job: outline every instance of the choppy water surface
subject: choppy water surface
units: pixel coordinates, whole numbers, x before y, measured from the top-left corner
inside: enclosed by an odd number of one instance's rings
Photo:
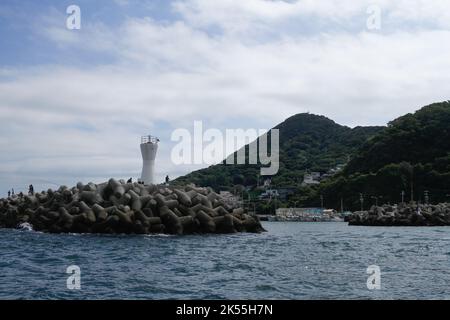
[[[267,222],[263,225],[269,232],[257,235],[251,234],[196,236],[108,236],[86,235],[55,235],[26,231],[0,229],[0,299],[22,298],[27,299],[275,299],[399,299],[450,299],[450,227],[415,228],[351,227],[344,223],[293,223]],[[77,264],[81,269],[81,291],[68,290],[66,284],[66,267]],[[366,270],[369,265],[378,265],[381,269],[381,290],[369,291],[366,285],[367,277]]]

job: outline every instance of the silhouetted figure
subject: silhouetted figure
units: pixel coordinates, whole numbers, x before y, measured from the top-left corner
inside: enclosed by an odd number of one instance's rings
[[[168,174],[165,179],[166,185],[167,183],[168,185],[170,180]]]
[[[12,196],[11,195],[11,191],[9,189],[8,191],[8,197]]]
[[[129,178],[127,181],[127,183],[132,183],[132,178]]]
[[[12,195],[15,195],[15,192],[13,187],[12,190]]]
[[[34,188],[32,184],[30,184],[29,187],[29,192],[28,190],[29,195],[34,195]]]

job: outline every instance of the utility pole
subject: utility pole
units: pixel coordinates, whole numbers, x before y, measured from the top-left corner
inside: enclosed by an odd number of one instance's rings
[[[424,198],[425,204],[428,204],[429,202],[429,192],[430,191],[426,190],[424,192]]]
[[[372,196],[373,199],[375,199],[375,204],[378,208],[378,200],[384,198],[381,196]]]
[[[320,195],[321,205],[322,210],[324,207],[324,200],[323,195]]]
[[[401,203],[404,204],[404,200],[405,192],[403,189],[401,192]]]
[[[341,196],[341,213],[345,212],[344,211],[344,208],[343,199]]]
[[[375,199],[375,206],[378,207],[378,197],[377,196],[373,196],[370,198]]]
[[[274,203],[275,213],[277,211],[278,201],[278,199],[275,195],[274,199]]]
[[[364,194],[360,193],[360,200],[361,206],[361,210],[362,212],[364,208],[364,204],[363,206],[364,203],[364,200],[363,195]]]

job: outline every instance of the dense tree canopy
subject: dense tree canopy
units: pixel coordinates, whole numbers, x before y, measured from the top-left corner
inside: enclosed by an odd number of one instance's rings
[[[346,163],[355,151],[371,136],[380,131],[384,127],[357,127],[353,129],[337,124],[328,118],[307,113],[302,113],[289,118],[274,128],[280,129],[280,168],[278,174],[272,177],[272,186],[277,187],[300,187],[305,171],[318,171],[324,173],[338,164]],[[230,165],[220,164],[188,174],[177,179],[174,183],[194,183],[201,186],[210,186],[216,189],[230,187],[235,184],[242,184],[246,186],[256,186],[259,180],[260,185],[266,177],[259,177],[260,165]]]
[[[352,209],[359,208],[359,193],[363,194],[366,203],[373,203],[375,198],[384,203],[400,203],[403,191],[405,201],[425,201],[425,194],[428,194],[429,201],[434,203],[446,201],[450,192],[450,101],[425,106],[414,114],[408,114],[390,122],[387,128],[367,141],[351,160],[341,174],[323,183],[316,192],[326,195],[330,206],[339,207],[341,197],[344,199],[346,206]],[[317,194],[309,200],[314,202]]]
[[[295,187],[297,191],[290,202],[302,206],[320,206],[322,197],[325,207],[353,210],[360,209],[362,196],[364,208],[376,203],[399,203],[402,198],[406,201],[414,200],[424,201],[426,192],[433,203],[449,200],[450,190],[450,101],[428,105],[413,114],[408,114],[390,122],[387,127],[357,127],[353,129],[337,124],[328,118],[307,113],[299,114],[292,117],[275,127],[280,130],[280,169],[277,175],[272,177],[272,187]],[[216,189],[230,188],[234,185],[254,186],[265,178],[259,176],[259,165],[230,165],[220,164],[177,178],[177,183],[191,182],[203,186],[211,186]],[[300,187],[305,171],[318,171],[323,173],[341,163],[348,163],[343,171],[336,175],[321,182],[320,186]]]

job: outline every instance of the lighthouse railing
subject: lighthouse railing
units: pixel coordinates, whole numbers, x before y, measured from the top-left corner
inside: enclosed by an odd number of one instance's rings
[[[152,143],[156,144],[157,143],[159,142],[159,139],[156,137],[150,135],[148,136],[142,136],[141,139],[141,144]]]

